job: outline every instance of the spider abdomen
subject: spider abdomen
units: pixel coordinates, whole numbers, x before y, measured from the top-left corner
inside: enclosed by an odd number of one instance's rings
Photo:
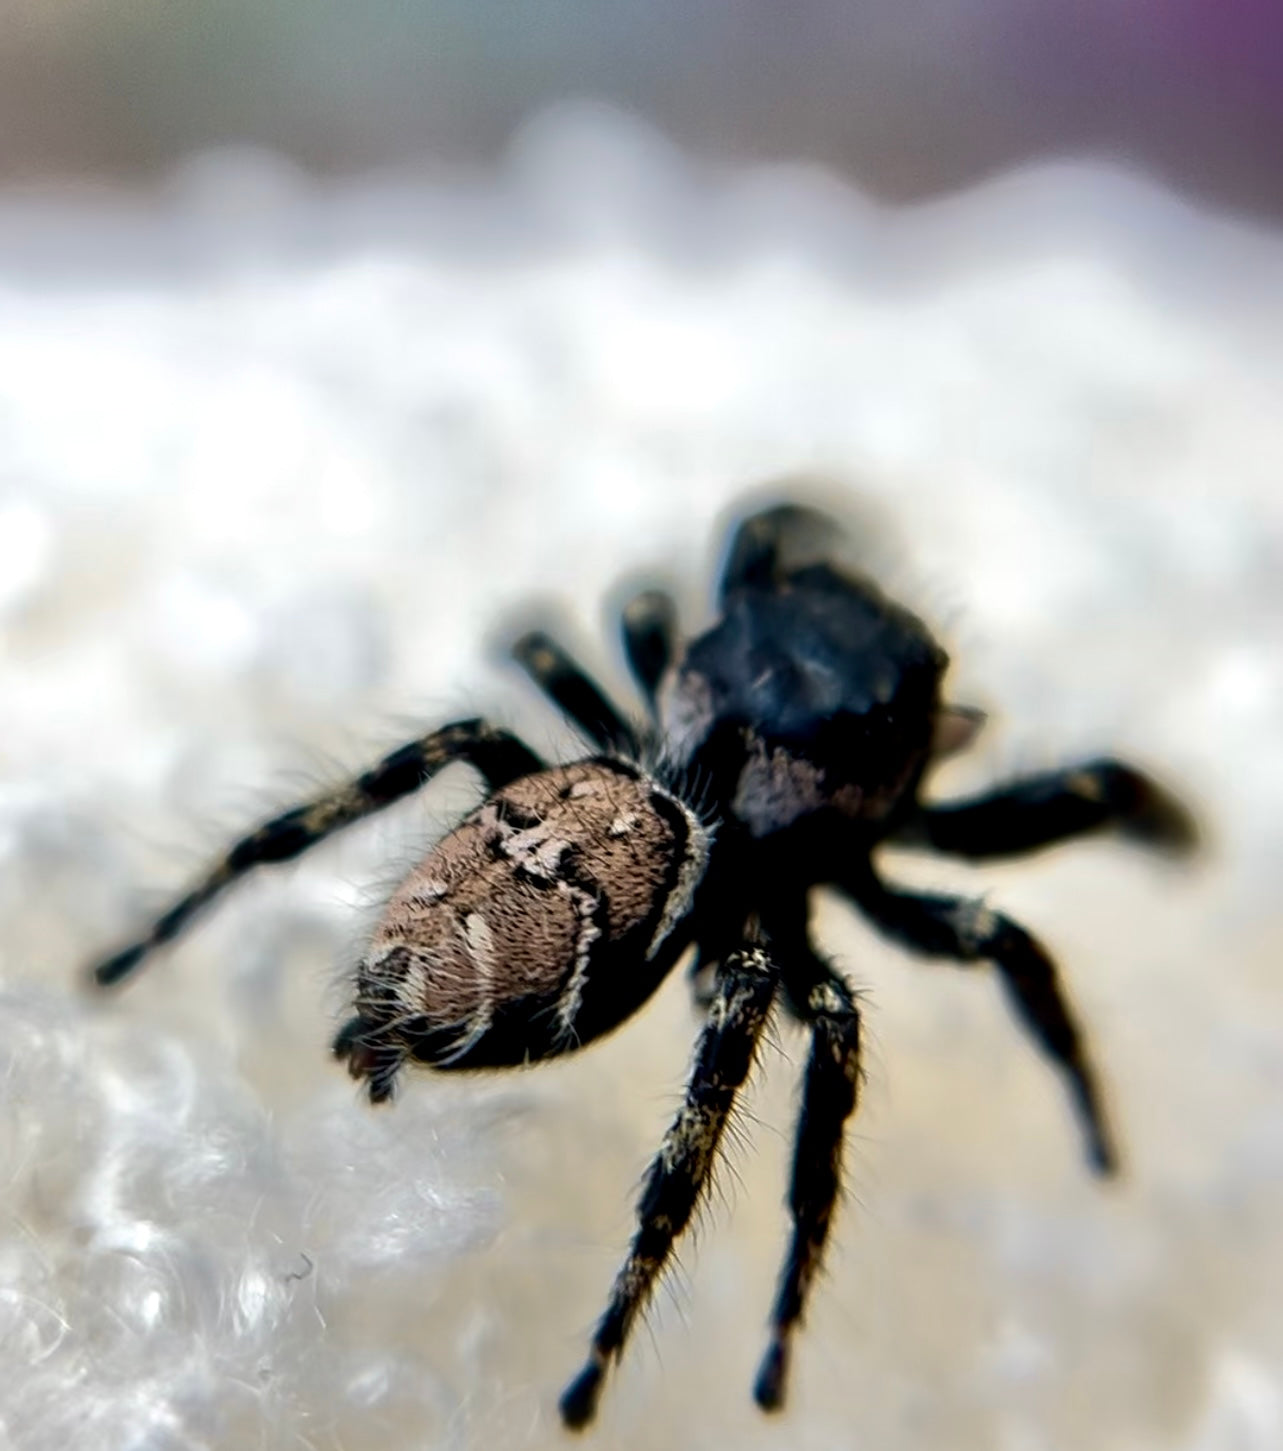
[[[431,850],[392,896],[357,975],[357,1013],[339,1045],[356,1077],[369,1077],[372,1097],[385,1097],[390,1073],[406,1056],[442,1067],[496,1066],[565,1052],[614,1025],[649,995],[672,960],[662,949],[674,924],[685,914],[707,856],[708,834],[687,806],[630,763],[597,758],[528,775],[497,791]]]

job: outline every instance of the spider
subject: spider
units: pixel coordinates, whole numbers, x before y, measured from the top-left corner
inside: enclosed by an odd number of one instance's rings
[[[788,503],[743,518],[728,543],[714,626],[682,646],[672,599],[652,589],[622,610],[623,648],[647,708],[647,724],[633,724],[551,636],[532,631],[512,646],[515,658],[596,750],[571,764],[548,765],[516,736],[480,718],[449,724],[397,749],[352,782],[284,813],[247,835],[139,941],[94,969],[98,984],[117,984],[239,877],[259,865],[292,859],[330,834],[417,790],[450,762],[464,761],[482,776],[489,795],[427,854],[392,896],[355,975],[354,1010],[332,1047],[375,1104],[390,1098],[405,1063],[453,1071],[514,1066],[570,1052],[607,1033],[639,1009],[688,949],[707,1012],[683,1101],[643,1184],[636,1233],[593,1336],[588,1360],[559,1401],[564,1423],[577,1429],[593,1418],[607,1368],[616,1360],[707,1186],[725,1127],[776,1003],[811,1032],[787,1198],[793,1226],[753,1395],[766,1411],[782,1405],[792,1342],[823,1255],[840,1187],[844,1129],[860,1089],[860,1015],[853,990],[809,939],[811,889],[833,884],[885,933],[918,953],[993,966],[1019,1021],[1063,1077],[1094,1171],[1109,1175],[1118,1162],[1092,1063],[1048,953],[1027,930],[987,904],[889,885],[873,862],[879,843],[891,842],[980,860],[1022,853],[1106,826],[1169,851],[1193,846],[1196,828],[1183,807],[1144,774],[1109,758],[1026,777],[970,800],[931,805],[919,795],[925,773],[974,738],[984,716],[941,700],[947,657],[918,618],[814,547],[833,527],[816,511]]]

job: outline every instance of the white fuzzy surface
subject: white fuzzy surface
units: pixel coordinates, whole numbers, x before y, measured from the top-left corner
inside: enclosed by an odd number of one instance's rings
[[[377,179],[320,192],[265,158],[205,158],[151,199],[0,200],[0,1446],[28,1451],[562,1446],[554,1397],[575,1367],[630,1231],[633,1191],[678,1096],[696,1024],[677,977],[637,1021],[579,1058],[531,1072],[462,1081],[413,1074],[390,1111],[368,1109],[325,1055],[363,924],[398,870],[476,794],[465,772],[293,867],[248,884],[121,996],[95,1002],[78,985],[82,964],[118,944],[242,826],[363,764],[419,727],[484,710],[555,752],[575,743],[493,655],[489,642],[532,601],[561,600],[583,652],[625,693],[603,605],[621,578],[659,569],[680,585],[689,625],[704,621],[716,521],[746,488],[783,473],[820,474],[881,522],[878,567],[936,622],[955,656],[954,694],[993,714],[978,748],[939,782],[949,792],[1111,747],[1183,788],[1208,824],[1209,850],[1186,869],[1101,841],[989,870],[896,859],[900,879],[987,892],[1057,950],[1109,1086],[1128,1161],[1117,1186],[1090,1182],[1059,1087],[1008,1019],[987,976],[907,960],[827,899],[818,913],[824,941],[869,999],[867,1103],[850,1137],[851,1186],[781,1420],[760,1418],[747,1396],[787,1225],[781,1204],[802,1037],[781,1027],[702,1229],[607,1390],[597,1446],[1269,1451],[1283,1443],[1283,983],[1278,885],[1283,843],[1283,243],[1190,209],[1138,179],[1084,166],[1049,167],[910,213],[880,211],[817,172],[698,174],[651,136],[592,113],[532,127],[502,174],[446,184]]]

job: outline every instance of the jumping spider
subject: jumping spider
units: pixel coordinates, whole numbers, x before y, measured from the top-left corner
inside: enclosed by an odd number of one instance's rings
[[[1109,1174],[1117,1163],[1092,1065],[1047,953],[1023,927],[982,903],[888,886],[872,861],[884,840],[980,860],[1021,853],[1108,826],[1148,845],[1176,850],[1193,844],[1194,824],[1179,804],[1139,772],[1108,758],[1025,778],[974,799],[934,806],[918,796],[924,775],[942,756],[969,744],[983,717],[940,700],[946,656],[918,618],[824,558],[797,558],[826,522],[813,511],[785,505],[746,518],[732,536],[720,584],[718,622],[683,647],[670,598],[648,590],[622,612],[624,652],[648,707],[649,725],[638,730],[549,635],[529,633],[514,646],[515,658],[592,743],[597,754],[551,767],[515,736],[479,718],[451,724],[404,745],[352,782],[272,819],[242,840],[138,942],[95,969],[98,984],[117,984],[236,879],[258,865],[294,858],[326,836],[418,789],[451,761],[466,761],[484,778],[488,797],[433,848],[393,895],[355,976],[354,1010],[333,1047],[376,1104],[390,1098],[403,1063],[453,1070],[514,1066],[572,1051],[611,1030],[639,1008],[689,948],[708,1008],[684,1100],[643,1185],[635,1239],[593,1337],[588,1361],[559,1402],[565,1424],[580,1428],[593,1417],[606,1369],[618,1356],[708,1181],[725,1125],[776,1000],[812,1034],[788,1196],[793,1228],[753,1394],[764,1410],[782,1405],[791,1342],[826,1243],[840,1183],[844,1128],[860,1089],[860,1016],[852,989],[809,940],[809,894],[820,883],[838,887],[882,930],[919,953],[994,965],[1017,1017],[1063,1077],[1095,1171]]]

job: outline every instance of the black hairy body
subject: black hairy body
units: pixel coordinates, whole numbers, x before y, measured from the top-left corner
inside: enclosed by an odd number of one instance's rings
[[[632,724],[551,637],[533,632],[513,646],[516,658],[598,752],[566,766],[548,765],[515,736],[480,719],[453,723],[405,745],[350,783],[275,818],[242,840],[138,942],[94,969],[99,984],[117,983],[246,870],[295,857],[325,836],[416,790],[451,761],[468,762],[486,782],[486,800],[428,853],[393,896],[354,979],[353,1012],[333,1046],[375,1103],[390,1098],[406,1063],[447,1070],[498,1068],[560,1055],[603,1035],[636,1011],[687,952],[707,1016],[684,1099],[642,1189],[637,1233],[594,1335],[588,1361],[560,1401],[565,1423],[576,1428],[592,1418],[603,1382],[707,1186],[723,1130],[777,1003],[811,1033],[788,1197],[792,1228],[754,1394],[765,1410],[782,1405],[791,1343],[823,1254],[841,1184],[843,1138],[860,1086],[860,1016],[852,989],[811,941],[808,923],[812,889],[833,884],[886,933],[917,952],[994,966],[1017,1017],[1064,1080],[1093,1169],[1108,1174],[1117,1160],[1093,1066],[1050,957],[1030,932],[979,901],[894,888],[877,871],[876,848],[886,841],[979,859],[1023,852],[1111,826],[1148,845],[1176,850],[1193,844],[1194,827],[1181,806],[1137,770],[1107,758],[1023,779],[967,802],[927,805],[919,790],[934,761],[968,744],[982,717],[942,699],[947,657],[918,618],[826,558],[827,520],[789,505],[747,517],[733,534],[720,582],[716,623],[683,645],[670,599],[657,591],[640,594],[623,612],[624,649],[648,710],[646,726]]]

